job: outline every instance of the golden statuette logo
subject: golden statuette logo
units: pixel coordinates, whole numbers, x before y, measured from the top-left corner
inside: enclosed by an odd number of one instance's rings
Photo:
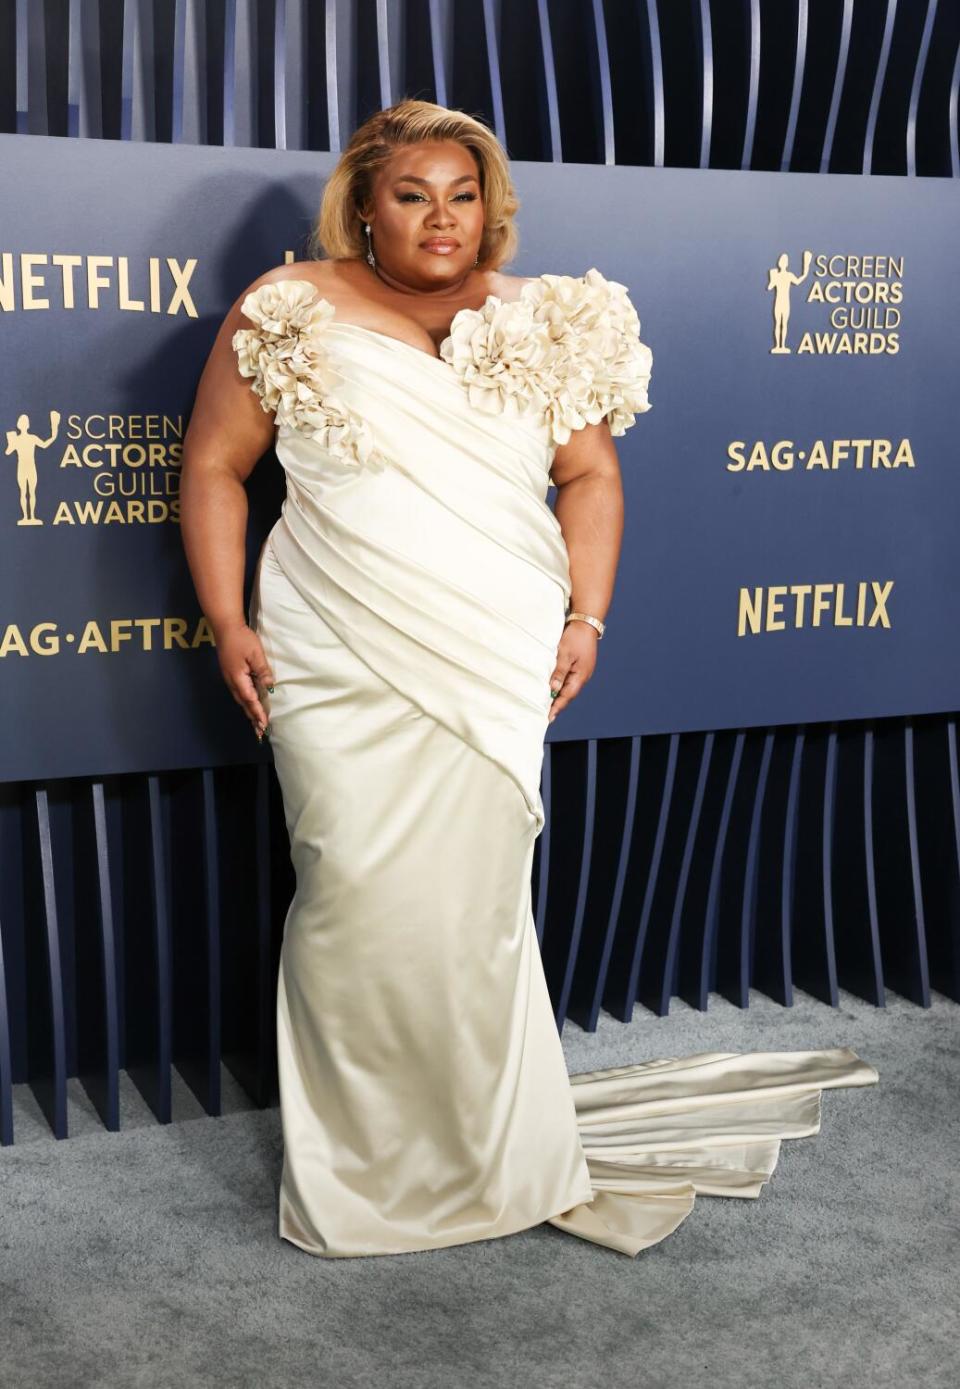
[[[774,291],[773,312],[773,345],[770,350],[773,354],[790,353],[791,349],[787,345],[787,330],[790,314],[790,294],[792,287],[803,283],[809,272],[812,259],[812,252],[806,249],[803,253],[802,273],[798,276],[789,269],[789,255],[785,252],[779,255],[776,266],[769,269],[768,276],[767,292]]]
[[[50,410],[50,435],[45,440],[30,431],[29,415],[22,414],[18,417],[16,430],[8,430],[6,434],[7,442],[6,455],[15,455],[21,514],[17,522],[18,526],[36,526],[44,524],[36,514],[36,500],[37,478],[36,451],[50,446],[57,437],[61,417],[58,411]]]

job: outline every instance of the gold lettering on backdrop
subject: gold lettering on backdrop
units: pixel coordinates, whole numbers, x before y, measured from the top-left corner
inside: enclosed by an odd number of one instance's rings
[[[123,312],[149,312],[200,317],[188,286],[199,261],[195,257],[182,262],[173,257],[148,257],[146,265],[147,299],[142,297],[143,268],[131,269],[129,257],[104,254],[79,255],[22,252],[15,260],[13,252],[0,253],[0,312],[14,312],[18,306],[24,311],[74,309],[78,307],[77,280],[85,287],[81,296],[84,307],[95,310],[106,307],[116,308]]]
[[[866,355],[897,354],[900,348],[901,305],[904,299],[904,257],[873,254],[826,254],[803,250],[800,274],[791,271],[789,254],[781,251],[774,267],[768,267],[766,291],[772,293],[773,341],[770,354]],[[812,267],[813,277],[806,292],[805,305],[824,314],[827,325],[804,323],[797,348],[788,346],[787,337],[792,304],[800,297],[791,292],[806,282]]]
[[[892,628],[886,604],[895,582],[871,580],[858,582],[855,615],[844,609],[849,606],[844,582],[827,582],[745,587],[739,588],[737,636],[784,630],[788,625],[795,629],[816,628],[826,625],[838,627],[860,626]],[[868,617],[867,608],[868,597],[873,605]]]
[[[179,522],[179,492],[185,422],[183,417],[156,413],[137,415],[93,413],[87,416],[68,414],[62,451],[51,458],[49,466],[58,470],[41,488],[46,500],[41,510],[38,488],[37,452],[50,448],[60,435],[61,412],[50,410],[50,436],[43,438],[31,430],[29,415],[19,415],[16,429],[6,431],[6,454],[17,456],[16,482],[19,505],[16,524],[22,526],[59,525],[147,525]],[[79,488],[95,496],[72,495]],[[60,491],[60,496],[51,501],[49,491]],[[74,475],[76,482],[63,481]]]
[[[73,272],[79,269],[83,262],[83,256],[70,256],[59,255],[50,257],[50,264],[59,266],[63,282],[63,308],[68,309],[75,309],[77,305],[73,291]]]
[[[796,449],[794,440],[780,440],[772,442],[735,440],[728,443],[726,471],[731,472],[788,472],[793,470],[796,462],[803,465],[803,471],[837,471],[851,468],[856,471],[894,470],[901,467],[914,468],[916,463],[910,440],[864,439],[818,440],[811,441],[805,449]]]
[[[118,257],[118,277],[119,307],[125,311],[143,311],[145,307],[145,301],[131,298],[129,282],[129,266],[127,257]]]
[[[49,300],[36,292],[43,284],[43,277],[34,271],[34,267],[46,261],[44,256],[24,254],[21,257],[21,270],[22,302],[24,310],[47,309],[51,306]]]
[[[79,637],[75,631],[61,631],[56,621],[41,621],[29,629],[13,622],[0,629],[0,659],[10,656],[53,655],[73,650],[78,654],[97,653],[107,655],[132,647],[145,652],[192,650],[216,645],[212,629],[206,616],[195,618],[171,617],[112,618],[104,621],[90,620],[83,624]]]
[[[87,301],[89,308],[99,309],[99,290],[110,288],[110,281],[108,277],[99,273],[100,270],[112,265],[112,257],[94,255],[87,257]]]

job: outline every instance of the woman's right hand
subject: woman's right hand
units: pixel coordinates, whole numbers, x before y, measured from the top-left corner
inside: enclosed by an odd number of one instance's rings
[[[221,672],[234,700],[242,707],[260,741],[267,728],[268,720],[258,693],[257,683],[270,690],[274,683],[274,675],[266,658],[258,635],[247,625],[238,625],[216,633],[216,646]]]

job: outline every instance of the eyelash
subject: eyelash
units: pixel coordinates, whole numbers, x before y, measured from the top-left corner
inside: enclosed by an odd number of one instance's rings
[[[404,202],[413,199],[421,200],[423,195],[416,193],[405,193],[399,195],[399,201]],[[462,199],[471,200],[476,200],[477,194],[468,192],[456,195],[454,200]]]

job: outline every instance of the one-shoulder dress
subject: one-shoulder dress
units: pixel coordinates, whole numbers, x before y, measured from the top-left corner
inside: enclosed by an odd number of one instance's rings
[[[781,1139],[818,1133],[822,1089],[876,1083],[878,1072],[845,1046],[813,1051],[704,1052],[569,1075],[546,983],[532,910],[532,859],[545,816],[539,789],[553,669],[572,589],[562,528],[547,501],[553,455],[575,430],[604,419],[617,437],[646,409],[652,358],[626,287],[593,268],[580,276],[545,274],[526,281],[518,299],[458,311],[437,356],[384,333],[341,320],[313,283],[300,277],[261,284],[241,304],[249,323],[232,337],[239,371],[276,423],[275,451],[287,481],[283,508],[260,553],[248,615],[274,671],[275,687],[264,697],[297,883],[284,927],[276,994],[283,1155],[279,1203],[279,1236],[315,1255],[339,1257],[418,1251],[507,1235],[544,1223],[632,1256],[671,1233],[692,1209],[697,1193],[756,1198],[776,1167]]]

